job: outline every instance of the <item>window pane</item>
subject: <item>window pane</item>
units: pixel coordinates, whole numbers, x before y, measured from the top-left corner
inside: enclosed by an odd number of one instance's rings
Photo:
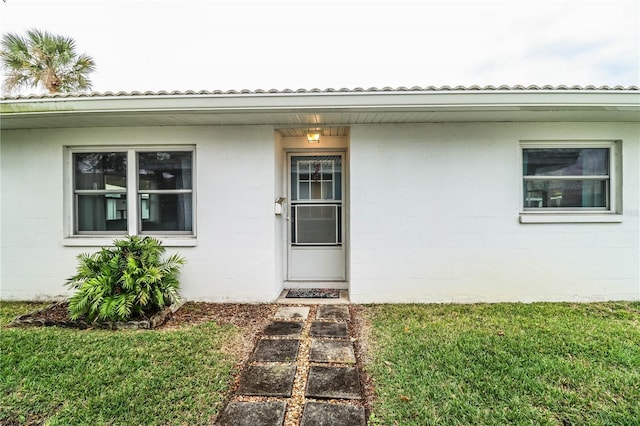
[[[142,225],[142,231],[192,231],[192,194],[141,194],[140,199],[140,213]]]
[[[301,182],[299,185],[299,199],[304,200],[306,200],[310,198],[309,189],[310,182]]]
[[[126,153],[114,152],[110,153],[73,153],[74,171],[74,181],[75,189],[82,190],[99,190],[104,189],[111,190],[126,189]]]
[[[302,206],[298,205],[295,210],[296,217],[294,219],[294,223],[297,228],[297,233],[294,232],[295,238],[295,242],[299,244],[337,244],[337,233],[339,217],[336,213],[337,209],[336,206]]]
[[[323,182],[322,185],[322,198],[326,200],[330,200],[333,199],[333,182]]]
[[[307,161],[301,161],[297,162],[298,167],[299,179],[300,181],[307,180],[307,182],[310,178],[310,174],[309,171],[310,163]]]
[[[543,149],[524,149],[523,156],[524,176],[597,176],[609,175],[609,148],[545,148]]]
[[[333,169],[333,185],[334,191],[331,197],[336,200],[341,200],[341,184],[342,186],[341,178],[342,174],[341,163],[341,156],[333,156],[328,158],[332,159]]]
[[[312,181],[311,184],[311,199],[315,200],[319,200],[322,199],[321,184],[319,181]]]
[[[77,227],[79,232],[114,231],[127,231],[127,214],[126,195],[114,193],[115,194],[85,195],[77,195],[76,199],[77,205]]]
[[[180,152],[170,151],[168,152],[146,152],[138,153],[139,190],[145,190],[178,189],[192,189],[192,152]]]
[[[536,208],[540,207],[555,208],[608,208],[608,180],[545,180],[543,181],[526,181],[524,191],[524,204],[525,208]]]

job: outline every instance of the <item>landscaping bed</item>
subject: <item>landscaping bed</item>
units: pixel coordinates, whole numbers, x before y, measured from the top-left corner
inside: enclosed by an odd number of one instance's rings
[[[55,303],[28,313],[17,316],[9,325],[15,327],[44,326],[54,326],[84,329],[91,328],[110,329],[114,330],[123,329],[153,329],[161,326],[182,306],[182,302],[177,303],[144,318],[135,318],[129,321],[102,321],[88,322],[81,319],[77,320],[69,319],[68,302],[64,301]]]

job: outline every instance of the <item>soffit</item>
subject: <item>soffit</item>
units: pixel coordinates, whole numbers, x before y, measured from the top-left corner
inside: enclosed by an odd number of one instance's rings
[[[72,97],[68,95],[0,99],[2,129],[94,127],[239,125],[271,125],[285,136],[300,136],[305,129],[321,127],[337,136],[344,135],[350,125],[392,123],[563,121],[586,122],[600,121],[621,122],[640,122],[640,93],[637,88],[598,88],[450,89],[396,89],[316,91],[197,92],[106,94],[92,94]]]
[[[89,113],[74,115],[51,114],[14,117],[3,115],[0,121],[3,130],[17,129],[109,127],[183,126],[234,125],[270,125],[276,128],[306,129],[310,128],[343,127],[362,124],[440,123],[473,122],[640,122],[640,112],[636,111],[601,110],[593,111],[550,111],[488,111],[442,112],[434,111],[412,112],[380,112],[318,113],[314,112],[304,113],[251,113],[235,114],[213,113]]]

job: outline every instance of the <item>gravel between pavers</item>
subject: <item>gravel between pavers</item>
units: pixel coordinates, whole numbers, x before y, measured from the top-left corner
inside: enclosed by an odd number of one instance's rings
[[[343,339],[353,343],[356,357],[356,366],[360,372],[362,395],[362,400],[329,399],[318,399],[305,397],[310,366],[321,365],[327,365],[327,363],[316,363],[309,360],[312,339],[310,335],[311,324],[318,321],[316,317],[319,305],[298,305],[310,307],[307,318],[303,321],[303,327],[299,336],[295,336],[300,342],[298,357],[294,363],[287,363],[296,365],[296,374],[290,398],[237,395],[237,383],[231,391],[228,402],[270,402],[279,401],[288,403],[283,426],[299,426],[303,416],[304,404],[308,402],[319,402],[364,407],[367,417],[370,411],[370,398],[373,394],[373,390],[368,388],[371,383],[363,369],[363,362],[366,358],[364,351],[366,347],[366,342],[363,346],[359,341],[367,338],[366,334],[368,330],[367,323],[359,306],[349,305],[350,317],[348,323],[349,335]],[[266,339],[293,338],[285,336],[265,336],[259,329],[256,334],[251,340],[254,346],[260,338]],[[274,317],[279,307],[276,307],[270,316],[265,318],[263,330],[269,324],[274,321],[280,321],[284,319]],[[246,367],[257,363],[249,361],[247,357],[241,366]],[[302,322],[300,318],[291,318],[291,322]],[[319,339],[333,340],[328,337]],[[334,322],[330,320],[322,322]],[[239,371],[237,377],[241,377]]]

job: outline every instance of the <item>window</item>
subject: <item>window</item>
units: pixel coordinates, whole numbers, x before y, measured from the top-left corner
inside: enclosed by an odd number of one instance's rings
[[[193,235],[194,229],[193,149],[182,148],[176,149],[149,150],[143,149],[120,149],[112,151],[80,150],[73,150],[71,154],[73,169],[73,235],[163,234],[180,234]]]
[[[615,142],[573,142],[569,143],[535,142],[522,142],[523,184],[523,212],[540,213],[579,213],[616,212],[616,181],[615,176],[616,158]]]
[[[164,231],[192,232],[192,152],[145,152],[138,154],[138,196],[141,226],[141,232]]]
[[[78,233],[90,233],[94,232],[107,233],[127,233],[127,214],[126,210],[127,188],[127,157],[126,152],[115,152],[97,153],[73,153],[74,175],[75,228]]]

